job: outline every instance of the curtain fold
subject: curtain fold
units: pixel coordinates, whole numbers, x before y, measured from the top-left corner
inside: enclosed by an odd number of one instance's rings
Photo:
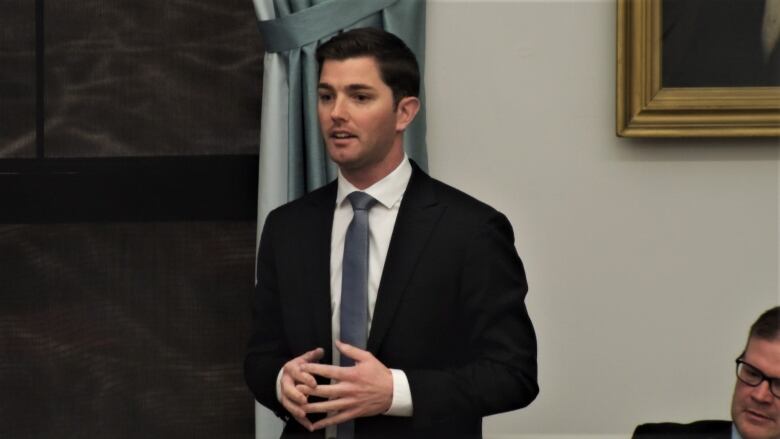
[[[253,0],[258,17],[265,49],[259,161],[258,218],[258,240],[266,215],[273,209],[323,185],[336,177],[336,167],[329,161],[320,135],[316,110],[318,73],[315,52],[318,45],[341,31],[360,27],[379,27],[398,35],[417,55],[422,75],[424,71],[425,25],[426,4],[424,0]],[[404,136],[404,146],[409,156],[426,170],[427,164],[424,87],[420,87],[422,107],[415,120],[407,129]],[[256,437],[260,439],[277,439],[281,432],[282,424],[270,411],[256,404]]]

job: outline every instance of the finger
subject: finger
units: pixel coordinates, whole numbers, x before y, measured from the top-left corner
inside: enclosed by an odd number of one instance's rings
[[[318,385],[316,389],[311,389],[306,394],[310,396],[315,396],[325,398],[337,398],[346,395],[349,390],[353,386],[346,386],[343,382],[341,383],[325,385]]]
[[[293,402],[299,405],[306,404],[308,400],[307,396],[294,387],[290,386],[291,387],[283,387],[281,392],[284,397]]]
[[[308,399],[306,395],[300,391],[294,383],[289,376],[283,375],[281,382],[281,392],[282,396],[286,398],[299,404],[303,404],[307,403]]]
[[[294,375],[296,382],[301,383],[311,388],[316,388],[317,384],[315,377],[311,374],[302,370],[298,370]]]
[[[313,375],[304,371],[302,368],[304,364],[308,364],[309,363],[297,364],[292,364],[288,363],[285,367],[285,373],[291,377],[296,383],[301,383],[305,384],[310,387],[314,388],[317,384],[316,380]]]
[[[324,355],[324,348],[318,347],[301,355],[300,358],[307,362],[319,361]]]
[[[314,363],[308,363],[301,365],[302,371],[314,375],[322,376],[322,377],[339,380],[343,380],[347,374],[346,370],[351,368],[337,366]]]
[[[312,429],[317,430],[331,425],[335,425],[357,418],[359,414],[357,410],[344,411],[326,417],[313,424]]]
[[[292,401],[284,397],[281,398],[281,402],[283,406],[293,417],[306,419],[306,413],[301,406],[296,404]]]
[[[306,404],[301,406],[301,409],[307,413],[324,413],[347,410],[354,407],[355,401],[353,398],[338,398],[338,399]]]
[[[313,395],[314,389],[304,384],[296,384],[295,387],[299,392],[308,397],[309,396]]]
[[[335,342],[336,346],[340,352],[350,358],[351,358],[357,362],[371,359],[373,356],[369,351],[363,350],[349,344],[336,340]]]
[[[282,395],[281,402],[283,406],[292,416],[296,421],[310,431],[313,431],[313,426],[310,420],[306,416],[306,412],[298,405],[283,396]]]

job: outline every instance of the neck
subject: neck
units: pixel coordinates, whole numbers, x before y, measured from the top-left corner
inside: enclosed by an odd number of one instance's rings
[[[398,147],[394,147],[383,160],[371,166],[362,167],[355,169],[341,169],[342,176],[354,186],[359,189],[363,190],[371,186],[384,178],[396,169],[401,163],[404,158],[404,151],[402,145],[399,144]]]

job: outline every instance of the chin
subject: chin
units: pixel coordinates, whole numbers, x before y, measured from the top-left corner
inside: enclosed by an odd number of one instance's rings
[[[780,439],[780,431],[774,431],[773,429],[765,428],[755,425],[748,420],[744,419],[736,421],[737,428],[742,436],[742,439]]]
[[[331,154],[330,157],[333,162],[337,164],[340,168],[345,169],[349,169],[353,168],[358,161],[357,159],[347,156],[349,155],[335,153],[337,154]]]
[[[356,145],[334,145],[328,141],[326,144],[327,153],[333,160],[348,161],[355,158],[355,156],[360,154],[360,148]]]
[[[335,148],[329,151],[329,158],[342,169],[349,170],[360,168],[364,166],[367,162],[366,158],[358,154],[353,154],[352,151],[337,149]]]

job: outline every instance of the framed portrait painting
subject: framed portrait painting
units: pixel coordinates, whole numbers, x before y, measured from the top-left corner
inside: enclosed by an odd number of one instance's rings
[[[627,137],[780,137],[780,0],[618,0],[617,29],[617,135]]]

